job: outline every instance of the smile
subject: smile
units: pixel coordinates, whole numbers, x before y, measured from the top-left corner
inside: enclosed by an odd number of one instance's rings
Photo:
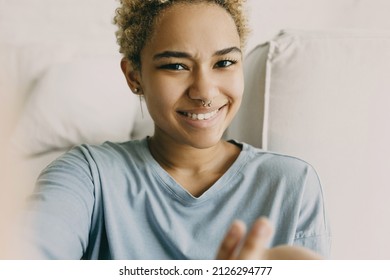
[[[220,109],[218,109],[211,112],[203,114],[197,114],[193,113],[183,112],[183,116],[184,115],[194,120],[207,120],[211,118],[217,114],[219,110]]]
[[[199,114],[187,112],[179,112],[180,114],[185,116],[193,120],[197,120],[201,121],[204,120],[208,120],[212,118],[216,115],[218,114],[218,113],[225,105],[220,108],[210,112],[204,113],[199,113]]]

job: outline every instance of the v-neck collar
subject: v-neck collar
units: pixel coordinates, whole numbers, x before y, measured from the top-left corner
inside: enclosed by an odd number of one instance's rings
[[[169,192],[171,196],[185,204],[199,204],[204,202],[215,196],[222,188],[229,186],[229,181],[233,178],[235,178],[237,174],[245,164],[247,161],[245,160],[248,155],[248,146],[244,143],[239,143],[233,140],[228,141],[237,145],[242,146],[240,153],[234,162],[222,176],[208,189],[204,193],[198,197],[195,197],[182,186],[163,168],[160,165],[154,158],[151,153],[149,148],[147,138],[144,138],[141,142],[142,148],[141,150],[146,162],[151,168],[161,183],[165,190]]]

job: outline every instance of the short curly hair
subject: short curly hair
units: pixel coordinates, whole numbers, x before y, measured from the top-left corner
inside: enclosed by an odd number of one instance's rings
[[[248,31],[247,18],[244,12],[244,8],[245,0],[120,0],[120,5],[116,10],[116,14],[114,18],[114,22],[118,27],[116,34],[117,41],[120,47],[120,53],[129,60],[136,69],[140,69],[141,63],[140,54],[146,42],[150,37],[153,31],[153,26],[161,12],[167,8],[177,3],[207,3],[219,5],[227,11],[232,17],[235,23],[241,42],[241,47],[244,47]]]

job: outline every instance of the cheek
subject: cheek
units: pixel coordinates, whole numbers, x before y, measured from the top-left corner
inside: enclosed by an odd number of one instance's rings
[[[224,79],[223,84],[225,91],[228,92],[229,97],[233,100],[232,101],[240,103],[243,95],[244,89],[244,79],[243,74],[241,71],[234,73],[231,75],[229,75]]]
[[[158,75],[150,76],[151,79],[145,80],[144,94],[146,103],[151,114],[158,114],[160,110],[161,112],[165,112],[175,104],[178,99],[180,95],[178,83],[171,80],[166,77],[159,77]],[[160,109],[165,108],[164,111]]]

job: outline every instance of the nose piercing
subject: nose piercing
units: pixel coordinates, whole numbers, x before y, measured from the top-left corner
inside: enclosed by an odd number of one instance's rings
[[[206,100],[201,100],[202,102],[202,106],[205,107],[211,107],[213,101],[212,100],[208,100],[204,101]]]

